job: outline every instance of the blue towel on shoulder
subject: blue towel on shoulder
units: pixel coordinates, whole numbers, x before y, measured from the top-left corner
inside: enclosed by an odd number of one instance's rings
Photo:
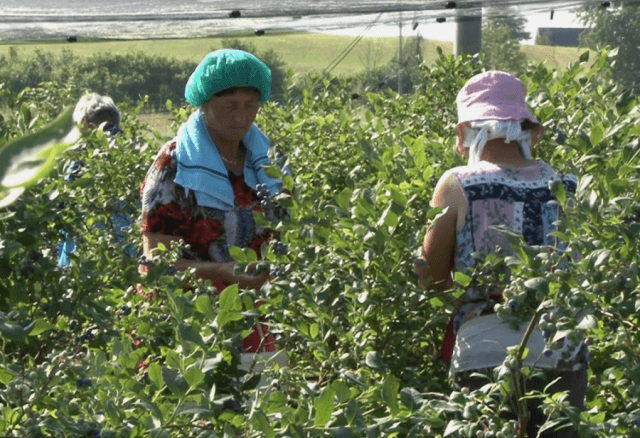
[[[184,125],[180,127],[177,137],[177,157],[178,165],[177,172],[174,182],[186,188],[194,191],[198,205],[228,211],[234,207],[234,195],[233,188],[229,180],[229,175],[216,146],[208,131],[200,110],[192,114]],[[282,192],[282,185],[281,180],[268,177],[262,167],[270,162],[268,155],[269,147],[269,141],[267,137],[254,123],[242,140],[246,150],[246,156],[244,166],[244,178],[247,185],[253,189],[259,184],[266,184],[273,195]]]

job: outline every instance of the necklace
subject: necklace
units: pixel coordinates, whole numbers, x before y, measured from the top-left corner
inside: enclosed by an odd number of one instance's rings
[[[225,157],[220,154],[220,156],[225,163],[234,164],[239,163],[241,159],[239,158],[241,157],[236,157],[232,159],[225,158]]]

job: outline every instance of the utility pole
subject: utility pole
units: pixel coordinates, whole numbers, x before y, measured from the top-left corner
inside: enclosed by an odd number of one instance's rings
[[[402,94],[402,86],[403,64],[403,58],[402,27],[402,10],[399,13],[399,52],[398,59],[399,63],[398,78],[398,94]]]
[[[482,25],[482,2],[475,2],[463,3],[459,2],[456,11],[456,38],[454,42],[454,52],[455,56],[467,54],[472,55],[479,53],[481,49]]]

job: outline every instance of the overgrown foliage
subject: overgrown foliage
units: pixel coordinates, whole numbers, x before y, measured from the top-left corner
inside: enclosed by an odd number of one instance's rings
[[[483,23],[482,36],[482,45],[481,52],[484,57],[484,62],[487,68],[506,71],[519,75],[526,69],[527,63],[526,55],[521,51],[520,42],[529,38],[529,34],[524,32],[525,26],[527,20],[516,13],[507,13],[494,9],[490,9]]]
[[[619,52],[616,63],[613,69],[613,79],[625,87],[633,88],[637,94],[640,87],[640,81],[636,73],[640,67],[640,5],[634,2],[621,1],[615,2],[613,7],[606,8],[601,5],[593,5],[580,13],[581,20],[591,28],[583,33],[580,38],[581,44],[595,50],[600,50],[607,47],[618,48]]]
[[[257,293],[231,287],[219,292],[169,267],[178,254],[160,251],[148,275],[139,275],[137,257],[129,249],[141,247],[137,224],[122,236],[109,225],[115,208],[136,216],[140,182],[163,141],[136,121],[137,107],[123,108],[125,134],[111,141],[99,131],[84,135],[81,147],[64,152],[51,176],[25,191],[0,217],[0,282],[0,436],[203,437],[438,437],[454,435],[514,436],[515,424],[499,418],[500,399],[513,392],[513,375],[529,376],[532,370],[522,369],[513,350],[492,385],[471,393],[452,392],[437,352],[453,301],[471,279],[458,274],[456,288],[437,296],[419,290],[411,268],[427,224],[439,211],[428,207],[434,184],[447,168],[464,163],[455,153],[455,95],[466,80],[484,67],[476,60],[441,56],[434,66],[420,66],[422,84],[415,94],[399,96],[391,91],[369,92],[356,101],[335,77],[302,91],[300,98],[283,105],[267,104],[257,120],[276,148],[285,154],[294,173],[290,221],[275,224],[289,252],[277,255],[264,246],[265,259],[287,272]],[[557,307],[551,340],[587,336],[592,354],[586,410],[580,414],[569,409],[563,396],[527,395],[543,397],[550,423],[571,421],[583,437],[640,437],[640,394],[638,246],[640,227],[640,187],[637,176],[640,148],[638,101],[611,81],[610,56],[603,51],[591,62],[586,55],[562,73],[531,65],[521,78],[529,86],[531,107],[549,129],[534,152],[563,172],[574,172],[581,180],[574,200],[555,190],[566,213],[557,235],[569,245],[566,254],[552,253],[514,242],[518,256],[507,260],[513,272],[508,291],[517,309],[499,308],[506,319],[535,323],[541,308]],[[259,315],[268,318],[280,348],[289,354],[289,366],[265,371],[272,383],[256,392],[256,379],[238,370],[240,340]],[[33,96],[28,104],[37,119],[24,132],[37,130],[57,112],[48,110],[64,100],[69,90],[60,89],[60,98]],[[58,268],[54,260],[61,229],[73,234],[78,247],[70,267]],[[1,145],[19,135],[20,105],[3,120]],[[84,160],[86,172],[70,184],[60,174],[71,161]],[[188,116],[186,109],[171,106],[176,125]],[[256,254],[234,251],[239,260],[249,260]],[[562,256],[564,269],[554,269]]]
[[[55,84],[56,89],[66,90],[76,100],[87,90],[110,96],[118,103],[126,101],[136,102],[149,95],[147,106],[157,109],[163,108],[167,98],[177,103],[184,101],[184,85],[197,64],[186,61],[180,61],[174,58],[148,55],[142,52],[122,54],[98,53],[86,58],[75,55],[71,50],[64,50],[59,56],[51,52],[38,51],[32,56],[22,56],[18,49],[12,48],[8,57],[0,56],[0,81],[7,89],[17,91],[29,88],[34,89],[43,83]]]

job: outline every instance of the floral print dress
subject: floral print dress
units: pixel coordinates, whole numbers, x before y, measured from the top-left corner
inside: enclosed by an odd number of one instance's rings
[[[229,262],[234,260],[229,253],[229,247],[236,246],[253,249],[260,257],[260,246],[274,238],[274,232],[255,223],[252,211],[263,211],[256,193],[246,184],[242,175],[237,176],[229,171],[229,177],[234,193],[234,208],[228,211],[199,206],[196,201],[195,193],[173,182],[177,172],[176,144],[174,140],[163,147],[149,170],[141,188],[142,208],[141,232],[181,237],[190,246],[190,250],[184,252],[185,259],[201,261],[220,262]],[[244,352],[271,351],[276,350],[273,338],[268,332],[268,326],[259,322],[251,335],[243,340]],[[220,291],[229,285],[224,282],[213,282],[213,286]],[[283,213],[271,211],[266,215]]]

